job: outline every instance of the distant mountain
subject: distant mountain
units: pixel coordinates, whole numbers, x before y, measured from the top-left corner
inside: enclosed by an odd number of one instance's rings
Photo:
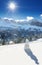
[[[41,22],[37,20],[31,20],[29,23],[30,25],[42,27],[42,22]]]
[[[35,19],[34,20],[30,20],[30,21],[22,21],[22,22],[19,21],[19,22],[16,22],[15,20],[2,19],[0,18],[0,38],[3,38],[4,39],[5,38],[7,40],[9,39],[9,40],[14,40],[15,42],[20,42],[22,39],[28,38],[29,40],[33,40],[31,38],[34,37],[34,36],[38,38],[42,38],[42,22],[40,22],[41,21],[35,20]],[[29,38],[30,38],[30,39]]]
[[[4,19],[0,18],[0,27],[16,27],[17,26],[16,22],[12,20]]]
[[[29,21],[25,21],[19,22],[21,21],[16,22],[15,20],[4,19],[0,18],[0,27],[1,29],[6,28],[26,28],[24,29],[33,28],[37,28],[39,27],[37,26],[42,27],[42,22],[39,21],[34,19]]]
[[[28,25],[28,24],[33,26],[37,26],[42,27],[42,22],[41,22],[37,20],[33,19],[33,20],[21,22],[18,22],[18,24],[24,25]]]

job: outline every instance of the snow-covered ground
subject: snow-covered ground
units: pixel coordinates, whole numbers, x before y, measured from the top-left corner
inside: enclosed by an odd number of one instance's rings
[[[28,43],[19,44],[9,45],[0,46],[0,65],[42,65],[42,39],[39,40],[31,42],[29,42],[29,50],[27,45],[27,49],[25,45],[26,44]],[[27,51],[26,52],[26,50],[27,50]],[[30,55],[29,56],[29,54],[30,54]],[[33,56],[33,57],[32,58],[32,56]],[[37,61],[37,62],[36,63],[36,61]]]

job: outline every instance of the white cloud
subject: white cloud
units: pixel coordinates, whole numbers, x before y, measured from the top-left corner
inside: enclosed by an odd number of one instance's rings
[[[25,19],[22,19],[18,20],[14,20],[17,22],[23,22],[27,20]]]
[[[42,17],[42,14],[40,14],[40,17]]]
[[[9,20],[13,20],[13,18],[9,18],[5,17],[2,19],[7,20],[5,19]]]
[[[15,20],[12,18],[5,17],[1,19],[3,20],[7,22],[7,21],[10,22],[28,22],[33,19],[35,18],[31,16],[27,16],[27,17],[23,19],[19,19]]]
[[[35,18],[31,16],[28,16],[24,19],[19,19],[14,21],[19,22],[26,22],[31,20]]]
[[[35,18],[31,16],[27,16],[27,21],[29,21]]]
[[[42,21],[42,14],[40,14],[40,21]]]

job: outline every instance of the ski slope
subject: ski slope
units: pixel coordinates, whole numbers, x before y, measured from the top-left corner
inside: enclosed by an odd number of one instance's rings
[[[32,50],[28,53],[26,53],[25,49],[27,50],[28,48],[24,48],[26,47],[24,46],[28,43],[19,44],[9,45],[0,46],[0,65],[42,65],[42,39],[39,39],[39,40],[31,42],[29,42],[29,48],[30,50]],[[38,63],[40,64],[35,63],[36,60],[30,57],[32,56],[29,56],[29,53],[31,52],[32,52],[32,54],[38,59]]]

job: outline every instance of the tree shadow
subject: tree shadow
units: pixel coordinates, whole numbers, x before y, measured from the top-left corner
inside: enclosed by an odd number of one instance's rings
[[[33,53],[29,47],[28,49],[24,49],[28,56],[30,56],[31,59],[34,60],[37,65],[39,65],[38,59],[37,58]]]

